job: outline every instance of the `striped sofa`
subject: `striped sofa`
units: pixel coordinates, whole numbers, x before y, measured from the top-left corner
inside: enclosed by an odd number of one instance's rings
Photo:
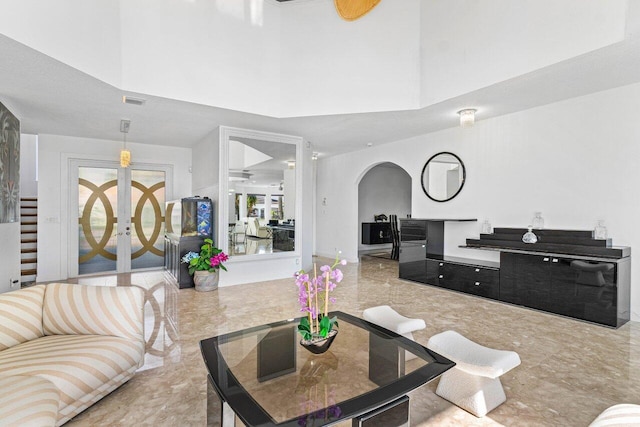
[[[127,381],[143,363],[145,349],[143,319],[144,292],[138,287],[105,287],[55,283],[46,285],[38,285],[0,295],[0,425],[5,426],[34,426],[61,425]]]

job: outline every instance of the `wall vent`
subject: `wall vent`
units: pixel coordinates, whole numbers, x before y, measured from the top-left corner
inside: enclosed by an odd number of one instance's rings
[[[140,98],[136,98],[127,96],[123,96],[122,98],[122,102],[126,104],[129,104],[141,106],[145,104],[147,100]]]

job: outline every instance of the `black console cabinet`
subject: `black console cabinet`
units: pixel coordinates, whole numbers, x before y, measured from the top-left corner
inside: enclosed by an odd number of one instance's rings
[[[594,240],[590,231],[572,230],[535,230],[539,238],[537,244],[522,244],[521,238],[526,229],[495,229],[496,233],[491,235],[482,234],[480,239],[467,239],[467,247],[500,251],[500,263],[443,256],[444,230],[442,220],[402,220],[399,274],[400,278],[506,302],[617,328],[630,320],[630,247],[611,247],[611,240]]]
[[[362,223],[362,244],[372,245],[373,244],[379,244],[392,243],[393,241],[391,231],[391,222],[374,222],[372,223]]]
[[[501,257],[500,282],[500,300],[614,327],[619,327],[630,319],[629,300],[629,288],[630,263],[629,258],[605,260],[599,259],[577,258],[502,252]]]

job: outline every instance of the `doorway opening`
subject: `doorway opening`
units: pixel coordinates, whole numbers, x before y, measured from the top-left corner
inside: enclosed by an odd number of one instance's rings
[[[397,259],[399,242],[394,243],[394,234],[398,232],[399,223],[398,218],[405,218],[411,215],[412,178],[402,167],[390,162],[384,162],[371,167],[362,177],[358,185],[358,220],[359,234],[358,251],[359,255],[366,255]],[[399,239],[399,235],[395,235],[395,240]]]

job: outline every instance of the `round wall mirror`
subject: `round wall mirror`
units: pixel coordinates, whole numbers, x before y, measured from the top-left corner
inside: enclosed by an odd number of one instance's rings
[[[466,172],[464,164],[459,157],[452,153],[448,152],[440,152],[431,157],[426,163],[422,171],[421,182],[424,193],[431,199],[437,202],[444,202],[453,199],[461,190],[464,184],[466,176]]]

